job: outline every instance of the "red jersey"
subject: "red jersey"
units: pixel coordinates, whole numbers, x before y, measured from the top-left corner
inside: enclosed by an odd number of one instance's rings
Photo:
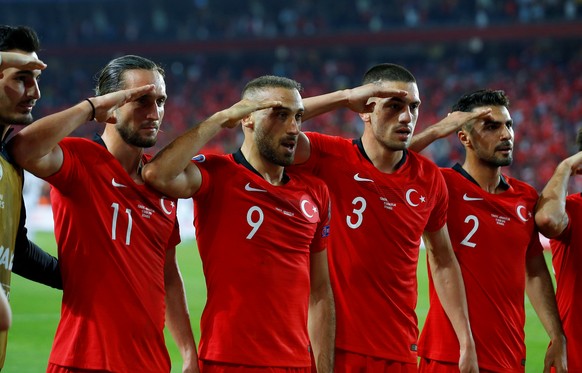
[[[55,222],[55,233],[58,246],[58,253],[63,282],[63,294],[61,316],[49,361],[54,364],[69,367],[120,372],[170,372],[170,360],[165,344],[163,331],[165,318],[164,265],[167,248],[175,246],[180,240],[177,229],[175,200],[168,199],[152,189],[135,183],[117,160],[104,146],[86,139],[66,138],[59,143],[63,151],[63,164],[59,172],[45,179],[51,184],[51,199]]]
[[[311,144],[311,155],[309,161],[298,167],[309,169],[317,176],[322,178],[329,187],[333,205],[332,232],[329,254],[330,274],[336,305],[336,346],[347,351],[389,360],[412,363],[417,363],[416,345],[418,336],[417,318],[415,312],[417,300],[417,266],[421,237],[424,231],[435,231],[443,227],[446,222],[446,212],[448,196],[442,175],[434,163],[414,152],[404,151],[403,159],[392,174],[383,173],[374,166],[366,154],[360,140],[351,140],[314,133],[307,133]]]
[[[582,278],[579,271],[582,266],[582,235],[580,234],[582,221],[582,194],[578,194],[567,196],[566,209],[569,219],[569,224],[559,237],[550,240],[552,252],[552,258],[557,284],[556,296],[558,308],[567,340],[568,360],[568,367],[570,372],[582,372],[582,301],[581,297],[582,291]]]
[[[255,366],[292,367],[309,367],[311,363],[307,320],[310,292],[310,254],[327,249],[329,210],[329,195],[325,184],[313,176],[295,172],[286,172],[287,184],[274,187],[253,169],[240,151],[234,155],[200,155],[194,158],[202,174],[202,185],[194,196],[196,236],[207,287],[207,301],[201,319],[200,359]]]
[[[533,213],[538,197],[534,188],[523,182],[506,176],[502,177],[501,182],[506,191],[497,195],[484,191],[458,163],[454,168],[442,170],[449,192],[448,228],[453,248],[460,265],[465,286],[471,325],[480,367],[487,370],[503,372],[523,372],[525,363],[524,325],[525,321],[524,298],[526,274],[526,260],[527,256],[544,255],[533,217]],[[447,362],[459,362],[459,344],[455,333],[438,299],[432,281],[429,276],[430,307],[419,343],[419,355],[425,358]]]

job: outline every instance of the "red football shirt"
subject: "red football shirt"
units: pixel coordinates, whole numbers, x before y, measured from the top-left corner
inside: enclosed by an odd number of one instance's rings
[[[51,363],[69,367],[120,372],[170,372],[170,362],[163,335],[165,312],[164,266],[167,247],[174,247],[179,241],[176,219],[176,202],[143,185],[137,185],[104,146],[86,139],[66,138],[60,143],[64,157],[62,168],[55,174],[45,179],[52,185],[51,195],[60,268],[63,279],[63,296],[60,322],[57,329],[50,358]]]
[[[524,301],[526,256],[543,255],[533,216],[534,208],[538,198],[537,192],[524,182],[508,177],[501,179],[506,191],[499,194],[492,194],[485,191],[458,164],[453,169],[442,169],[449,193],[448,228],[452,244],[460,265],[465,285],[471,325],[480,367],[488,370],[508,372],[523,372],[525,360],[524,328],[525,316]],[[451,362],[459,362],[459,344],[455,333],[438,299],[430,277],[430,307],[419,343],[419,355],[429,359]]]
[[[325,181],[329,188],[332,201],[332,233],[329,253],[330,273],[336,304],[336,346],[347,351],[390,360],[413,363],[417,361],[416,346],[418,331],[415,309],[417,300],[417,266],[421,237],[424,231],[436,231],[445,225],[448,194],[440,171],[431,161],[416,153],[407,151],[395,172],[391,174],[382,173],[371,163],[364,150],[360,140],[351,140],[314,133],[307,133],[311,143],[311,155],[309,161],[297,167],[308,169]]]
[[[569,224],[563,233],[558,237],[550,241],[553,257],[553,263],[557,284],[556,296],[559,311],[567,339],[568,359],[568,367],[570,372],[582,372],[582,277],[580,273],[582,266],[582,237],[581,233],[582,215],[582,194],[578,194],[567,196],[566,209],[569,219]]]
[[[326,250],[329,214],[329,197],[326,185],[313,176],[295,172],[286,172],[288,182],[282,186],[273,186],[262,178],[244,158],[240,151],[234,155],[199,155],[194,159],[202,174],[202,186],[193,197],[195,202],[194,225],[207,286],[207,300],[201,321],[200,359],[255,366],[310,367],[309,342],[307,320],[310,291],[310,253]]]

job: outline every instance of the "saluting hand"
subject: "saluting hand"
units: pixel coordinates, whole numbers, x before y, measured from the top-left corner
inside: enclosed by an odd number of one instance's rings
[[[406,91],[395,89],[389,86],[389,83],[379,82],[373,82],[349,90],[347,107],[353,111],[360,113],[368,113],[373,111],[375,103],[374,102],[368,103],[369,99],[373,97],[379,98],[398,97],[403,97],[407,95]]]
[[[95,109],[94,119],[99,122],[105,122],[112,117],[115,110],[129,102],[135,101],[144,96],[152,92],[156,87],[152,84],[146,85],[140,87],[113,92],[103,95],[89,98]]]
[[[271,108],[278,107],[282,107],[282,101],[273,100],[265,99],[267,100],[258,101],[247,99],[243,99],[229,108],[222,111],[221,114],[226,116],[226,120],[223,122],[222,127],[225,128],[234,128],[239,124],[240,120],[246,117],[250,114],[256,111]]]
[[[47,65],[36,57],[26,54],[19,53],[15,52],[0,52],[1,58],[0,70],[0,74],[4,69],[9,68],[16,68],[24,70],[41,70],[46,69]]]

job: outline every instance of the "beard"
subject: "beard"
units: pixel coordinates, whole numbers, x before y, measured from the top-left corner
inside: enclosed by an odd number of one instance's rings
[[[11,116],[7,116],[1,115],[0,118],[0,123],[7,125],[27,125],[31,124],[34,120],[34,119],[31,113],[27,113],[29,114],[19,114]]]
[[[157,137],[141,137],[137,131],[134,131],[128,127],[116,125],[116,129],[119,134],[124,141],[128,144],[134,146],[143,148],[147,148],[151,147],[155,145],[157,141]]]
[[[256,138],[255,138],[258,150],[261,155],[266,159],[272,163],[284,167],[289,166],[293,163],[294,157],[294,153],[290,154],[278,154],[277,151],[278,144],[275,144],[273,139],[265,135],[265,133],[261,131],[257,131],[255,134]]]

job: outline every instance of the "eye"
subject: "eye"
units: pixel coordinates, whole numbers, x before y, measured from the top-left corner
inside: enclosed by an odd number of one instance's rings
[[[164,107],[165,104],[167,100],[166,98],[161,98],[156,101],[158,107]]]
[[[298,121],[298,122],[302,120],[303,116],[303,113],[297,113],[295,117],[296,121]]]

